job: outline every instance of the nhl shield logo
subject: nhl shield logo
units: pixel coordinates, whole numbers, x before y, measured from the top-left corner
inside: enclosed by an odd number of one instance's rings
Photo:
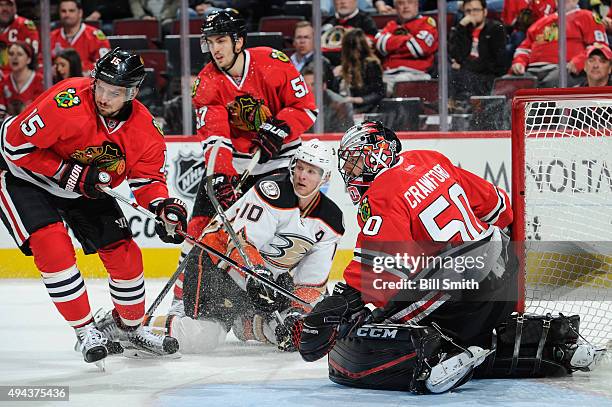
[[[195,199],[200,181],[204,175],[205,169],[203,163],[203,155],[192,152],[185,153],[179,150],[179,154],[174,161],[176,172],[175,170],[174,184],[177,191],[183,198]]]

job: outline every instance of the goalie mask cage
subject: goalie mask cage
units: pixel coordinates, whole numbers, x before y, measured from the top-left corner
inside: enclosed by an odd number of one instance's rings
[[[518,92],[512,104],[512,197],[514,213],[513,238],[517,245],[521,268],[520,279],[519,310],[542,315],[547,313],[580,314],[580,333],[593,345],[611,347],[612,338],[612,88],[573,88],[569,89],[542,89]]]

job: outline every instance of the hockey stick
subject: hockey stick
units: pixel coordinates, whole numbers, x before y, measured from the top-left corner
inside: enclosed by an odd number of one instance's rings
[[[209,245],[201,242],[192,236],[178,228],[175,233],[183,237],[210,254],[218,257],[230,265],[242,271],[246,274],[254,278],[271,289],[275,290],[286,297],[299,303],[305,307],[312,309],[312,305],[276,283],[261,276],[248,267],[241,265]],[[101,187],[101,190],[110,196],[130,206],[145,216],[157,222],[161,222],[156,215],[135,202],[133,202],[121,194],[108,187]]]
[[[212,165],[206,168],[206,191],[209,198],[214,207],[218,217],[222,220],[223,225],[236,249],[246,265],[248,267],[252,270],[254,269],[253,263],[252,263],[250,258],[245,254],[243,247],[231,224],[227,218],[222,207],[216,198],[213,183],[214,174],[212,168],[216,159],[216,156],[220,147],[221,139],[219,139],[213,146],[209,159]],[[284,322],[280,315],[279,311],[274,311],[274,316],[280,325]]]
[[[161,303],[176,281],[184,270],[188,262],[184,261],[187,257],[185,257],[171,277],[150,306],[145,315],[150,317]],[[257,149],[242,175],[236,187],[237,193],[239,193],[246,182],[252,171],[259,160],[260,154],[260,150]],[[215,218],[214,217],[202,231],[206,230],[213,222]],[[207,164],[207,171],[211,166]],[[214,159],[212,163],[214,166]]]

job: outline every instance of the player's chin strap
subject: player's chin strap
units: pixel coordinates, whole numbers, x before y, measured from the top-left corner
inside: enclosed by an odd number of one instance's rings
[[[310,303],[297,296],[284,288],[275,282],[262,277],[250,268],[242,265],[236,262],[232,259],[214,248],[200,241],[186,232],[180,229],[176,229],[176,234],[178,234],[210,254],[216,256],[233,267],[242,271],[246,274],[257,280],[269,288],[309,309],[313,307]],[[161,222],[155,214],[143,207],[127,198],[121,194],[108,187],[101,187],[101,190],[110,196],[130,206],[148,218],[157,222]]]
[[[160,292],[147,311],[145,315],[151,316],[163,300],[187,265],[188,261],[182,261],[177,268],[177,269]],[[253,155],[235,188],[237,192],[240,192],[246,181],[257,164],[260,156],[260,152],[258,149]],[[205,230],[215,221],[216,217],[214,217],[203,230]]]

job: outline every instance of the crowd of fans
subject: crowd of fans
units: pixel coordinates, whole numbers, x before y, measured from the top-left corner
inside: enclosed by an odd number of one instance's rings
[[[324,101],[328,113],[324,117],[326,131],[341,131],[365,115],[386,114],[380,101],[393,96],[411,97],[410,93],[398,95],[394,92],[397,83],[436,80],[440,74],[437,59],[439,35],[435,1],[411,0],[321,0],[323,15],[321,41],[323,55]],[[466,0],[448,2],[448,69],[449,113],[471,114],[471,97],[493,95],[495,80],[516,77],[533,78],[536,87],[555,87],[559,85],[557,0]],[[89,75],[95,61],[112,47],[106,35],[113,35],[113,21],[126,18],[159,20],[162,35],[171,33],[173,23],[180,15],[180,0],[60,0],[52,2],[53,29],[50,37],[54,82],[73,76]],[[43,90],[39,33],[37,29],[39,2],[25,0],[19,1],[19,11],[15,0],[0,0],[0,108],[7,114],[17,114]],[[612,52],[608,45],[608,35],[612,33],[612,9],[608,0],[565,0],[568,86],[607,86],[610,82]],[[257,31],[259,19],[271,14],[283,15],[285,0],[189,0],[189,18],[200,19],[220,8],[231,7],[240,11],[247,19],[251,31]],[[314,29],[307,19],[295,24],[292,38],[285,38],[285,52],[310,85],[314,87]],[[155,90],[161,97],[149,107],[160,116],[178,114],[180,103],[176,85]],[[167,117],[165,122],[181,122]],[[176,78],[167,78],[168,85]],[[164,47],[160,40],[155,46]]]

